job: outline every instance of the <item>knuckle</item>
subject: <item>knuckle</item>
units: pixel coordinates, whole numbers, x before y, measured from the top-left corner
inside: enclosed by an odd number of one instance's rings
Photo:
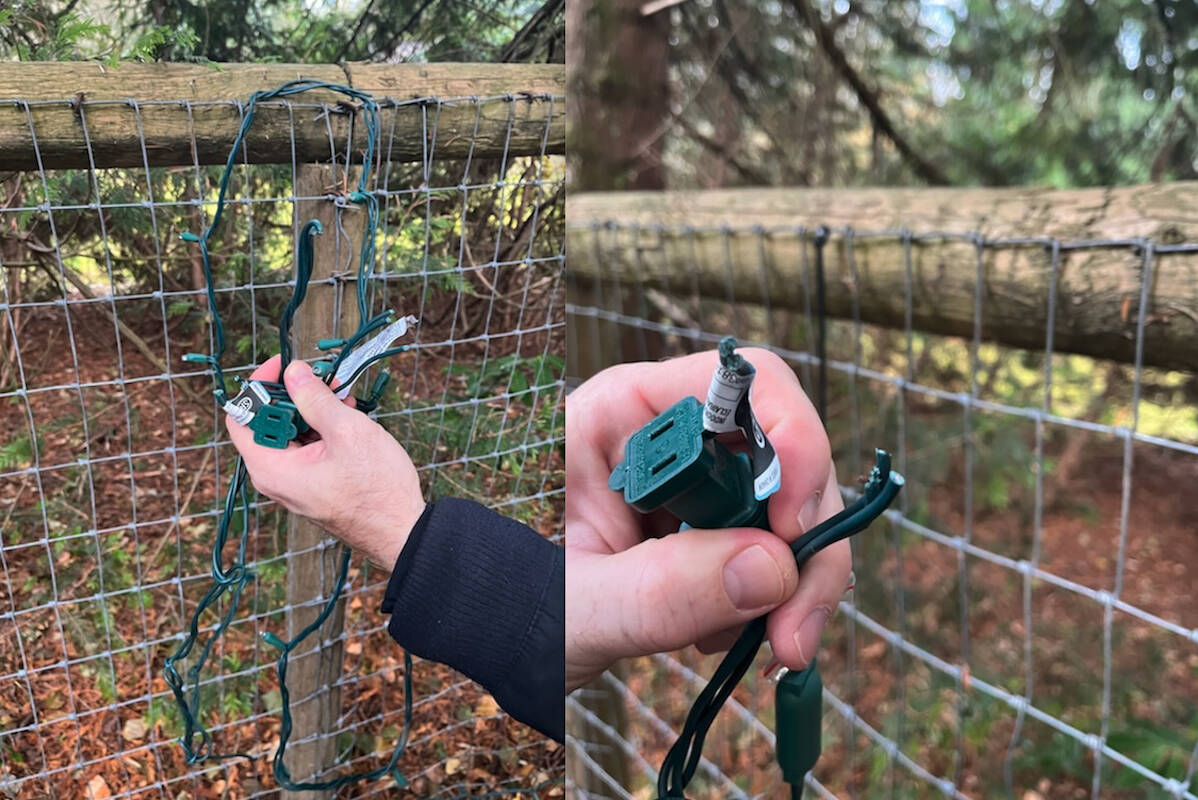
[[[650,553],[642,560],[640,571],[636,578],[631,599],[637,612],[630,617],[636,622],[627,631],[634,650],[644,653],[659,652],[668,649],[677,638],[693,639],[693,629],[695,621],[693,605],[681,596],[679,576],[675,574],[670,560],[657,553]],[[656,541],[644,543],[656,545]]]
[[[772,373],[794,373],[783,358],[773,351],[765,348],[748,348],[750,359],[756,368],[760,371],[768,371]]]
[[[808,445],[812,452],[812,456],[816,463],[822,465],[831,465],[832,461],[832,453],[830,440],[822,424],[819,424],[817,419],[815,430],[811,436]]]

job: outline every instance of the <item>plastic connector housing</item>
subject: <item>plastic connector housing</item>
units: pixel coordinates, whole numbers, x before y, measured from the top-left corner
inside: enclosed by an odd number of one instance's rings
[[[786,672],[779,681],[775,692],[776,755],[784,780],[793,786],[801,785],[805,776],[816,765],[821,753],[822,682],[814,661],[811,666],[803,670]]]
[[[286,448],[289,442],[298,436],[298,430],[294,423],[294,414],[292,410],[283,408],[276,404],[261,406],[248,426],[254,433],[254,443],[277,449]]]
[[[664,508],[689,526],[697,528],[768,527],[767,504],[754,497],[752,472],[747,455],[734,453],[712,437],[704,435],[702,404],[692,396],[680,401],[633,434],[626,444],[624,459],[613,471],[609,479],[609,488],[623,493],[625,501],[644,514]]]

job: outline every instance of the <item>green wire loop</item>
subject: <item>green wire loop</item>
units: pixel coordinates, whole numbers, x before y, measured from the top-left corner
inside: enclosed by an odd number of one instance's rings
[[[201,674],[215,646],[236,617],[243,591],[255,575],[247,563],[249,528],[249,503],[244,462],[238,457],[211,551],[210,587],[198,603],[174,652],[164,660],[163,674],[181,714],[184,730],[179,740],[189,764],[237,758],[253,759],[248,753],[217,753],[212,736],[201,720]],[[199,245],[213,335],[213,351],[209,354],[188,353],[184,361],[209,365],[216,397],[222,404],[227,394],[221,362],[226,346],[225,332],[217,304],[209,244],[222,219],[236,157],[252,125],[259,104],[313,90],[330,90],[358,101],[368,131],[358,186],[348,197],[367,209],[367,221],[361,244],[356,286],[359,315],[359,329],[350,337],[334,345],[342,347],[323,379],[331,383],[337,366],[367,336],[393,318],[390,310],[369,319],[366,286],[373,267],[378,220],[378,200],[367,191],[374,151],[379,134],[377,103],[370,95],[347,86],[303,78],[251,96],[221,176],[215,214],[203,234],[181,233],[181,239]],[[343,546],[334,588],[315,619],[293,638],[284,640],[269,630],[261,635],[265,642],[279,651],[276,667],[282,699],[280,738],[273,760],[273,775],[281,788],[291,791],[330,791],[358,781],[370,781],[390,775],[400,787],[408,785],[396,767],[407,745],[412,725],[412,658],[404,652],[403,727],[389,761],[379,769],[343,775],[327,781],[295,782],[284,761],[293,723],[286,677],[290,654],[331,616],[347,581],[351,551]],[[290,336],[293,316],[304,300],[314,264],[313,238],[324,230],[319,220],[311,220],[302,227],[297,240],[297,276],[292,296],[279,321],[280,351],[283,369],[292,359]],[[239,508],[242,513],[235,554],[227,568],[224,563],[232,523]],[[201,629],[200,619],[223,599],[227,606],[211,629]],[[391,348],[364,362],[353,376],[380,360],[401,352],[406,348]],[[194,661],[182,675],[178,666],[195,651]]]
[[[300,233],[297,254],[297,270],[296,281],[292,296],[282,315],[279,325],[280,343],[280,374],[289,365],[291,358],[291,326],[294,315],[305,298],[307,287],[312,275],[314,258],[313,236],[323,234],[323,227],[319,220],[312,219],[306,223]]]

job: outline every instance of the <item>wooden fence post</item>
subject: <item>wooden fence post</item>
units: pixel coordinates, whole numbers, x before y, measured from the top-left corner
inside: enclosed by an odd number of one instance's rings
[[[313,740],[288,749],[288,765],[294,781],[321,777],[320,772],[334,765],[336,740],[326,735],[337,723],[341,708],[340,691],[336,685],[342,673],[343,643],[324,648],[323,642],[337,639],[343,631],[344,605],[342,601],[323,627],[292,654],[288,677],[294,721],[292,741]],[[293,328],[295,358],[307,358],[317,354],[316,341],[345,333],[337,317],[339,285],[326,282],[347,261],[356,264],[356,252],[364,231],[365,213],[352,211],[343,212],[340,222],[355,252],[345,253],[346,239],[336,234],[338,209],[327,199],[297,201],[294,213],[297,227],[314,218],[321,222],[326,232],[315,237],[313,272],[305,300],[298,310]],[[288,633],[292,636],[316,617],[335,582],[339,553],[338,546],[321,547],[330,536],[309,519],[290,514],[288,529]],[[296,197],[321,197],[340,184],[344,169],[322,164],[298,164],[294,188]],[[323,800],[332,793],[306,792],[285,792],[283,796],[289,800]],[[357,180],[358,168],[352,168],[349,179],[351,185]]]

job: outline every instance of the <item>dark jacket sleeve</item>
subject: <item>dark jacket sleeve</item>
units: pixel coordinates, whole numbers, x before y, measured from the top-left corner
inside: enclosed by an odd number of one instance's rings
[[[471,501],[445,498],[429,504],[414,527],[398,559],[387,588],[382,610],[392,615],[388,627],[393,638],[413,654],[451,666],[486,688],[507,713],[559,742],[564,740],[564,591],[565,573],[563,549],[527,527]]]

